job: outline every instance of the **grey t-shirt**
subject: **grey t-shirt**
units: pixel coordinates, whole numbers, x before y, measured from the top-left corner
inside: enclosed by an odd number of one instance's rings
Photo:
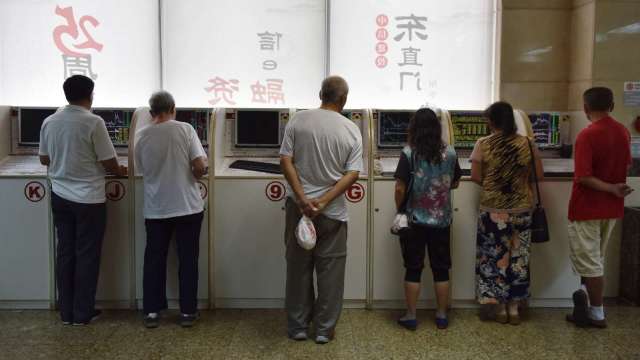
[[[315,109],[298,112],[287,125],[280,151],[280,155],[293,157],[294,164],[306,196],[310,198],[316,198],[321,196],[333,187],[338,180],[348,171],[363,171],[362,148],[362,138],[358,126],[350,120],[336,112],[322,109]],[[346,202],[344,196],[339,196],[323,209],[323,214],[330,218],[341,221],[348,221]],[[289,187],[288,192],[290,197],[295,196]]]

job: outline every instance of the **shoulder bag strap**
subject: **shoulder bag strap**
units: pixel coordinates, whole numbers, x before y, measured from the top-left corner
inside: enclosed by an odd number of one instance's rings
[[[402,211],[406,211],[406,209],[412,190],[414,180],[415,166],[415,152],[411,148],[411,152],[409,160],[409,165],[410,175],[409,180],[406,186],[405,195],[401,208]]]
[[[531,164],[533,171],[537,197],[537,202],[536,207],[540,207],[541,205],[541,199],[537,174],[537,170],[535,160],[535,156],[533,150],[532,144],[529,138],[527,136],[527,140],[531,155]]]

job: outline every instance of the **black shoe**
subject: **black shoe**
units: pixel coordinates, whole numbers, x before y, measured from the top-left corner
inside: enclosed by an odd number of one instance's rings
[[[200,316],[198,312],[197,312],[193,314],[181,314],[179,324],[184,328],[188,328],[192,327],[199,318]]]
[[[566,320],[573,323],[578,327],[589,327],[588,308],[588,297],[585,291],[581,289],[574,291],[573,296],[574,309],[572,314],[567,315]]]
[[[144,324],[146,328],[157,328],[159,325],[159,320],[160,318],[158,313],[149,313],[144,316],[143,321]]]
[[[73,326],[83,326],[87,325],[96,320],[101,316],[102,312],[103,311],[99,310],[96,309],[90,319],[85,321],[75,321],[73,322]]]

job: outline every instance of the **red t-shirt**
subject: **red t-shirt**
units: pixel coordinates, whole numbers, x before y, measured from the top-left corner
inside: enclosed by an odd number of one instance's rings
[[[577,181],[580,177],[593,176],[607,183],[625,183],[629,166],[631,162],[630,145],[630,135],[628,130],[621,124],[609,116],[590,124],[578,134],[575,145],[575,168],[572,193],[569,205],[569,220],[573,221],[622,218],[624,213],[624,199],[605,192],[598,191],[579,184]]]

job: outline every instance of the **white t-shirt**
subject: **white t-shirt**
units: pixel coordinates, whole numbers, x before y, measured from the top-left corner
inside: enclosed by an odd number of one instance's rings
[[[331,189],[340,178],[348,171],[363,171],[362,146],[362,138],[358,126],[350,120],[336,112],[322,109],[313,109],[296,113],[291,121],[287,124],[280,152],[281,155],[294,157],[294,164],[306,196],[310,198],[318,198]],[[348,217],[345,196],[339,196],[324,208],[323,214],[330,218],[341,221],[347,221]],[[290,197],[295,196],[289,187],[288,192]]]
[[[53,192],[60,197],[73,202],[90,204],[105,202],[105,171],[100,161],[109,160],[117,156],[103,119],[83,107],[72,105],[68,105],[44,120],[40,133],[40,142],[39,155],[50,156],[50,164],[48,168],[48,175],[51,179]]]
[[[159,219],[190,215],[204,211],[204,203],[195,177],[192,172],[191,161],[199,157],[206,158],[206,154],[194,128],[190,124],[171,120],[158,124],[151,124],[141,129],[135,146],[135,153],[136,169],[142,173],[144,184],[144,218]]]

